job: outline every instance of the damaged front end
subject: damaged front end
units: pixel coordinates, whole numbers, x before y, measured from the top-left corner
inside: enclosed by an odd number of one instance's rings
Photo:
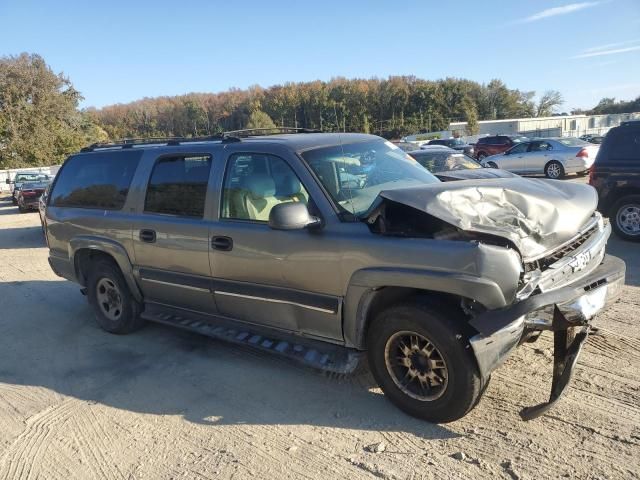
[[[475,182],[461,181],[454,184],[441,184],[419,188],[384,191],[366,219],[372,231],[386,235],[417,236],[430,238],[485,243],[517,251],[521,259],[520,281],[505,297],[505,304],[501,307],[477,305],[472,300],[463,299],[463,308],[470,319],[469,324],[478,332],[470,341],[483,381],[487,381],[492,371],[504,362],[516,346],[525,341],[535,339],[544,329],[554,333],[554,361],[551,393],[548,401],[521,411],[523,420],[533,420],[548,411],[560,397],[568,384],[582,346],[587,339],[591,323],[599,312],[618,298],[624,284],[625,264],[619,259],[605,254],[605,246],[612,230],[595,210],[597,199],[594,190],[584,185],[515,178]],[[488,269],[486,275],[496,278],[505,273]]]

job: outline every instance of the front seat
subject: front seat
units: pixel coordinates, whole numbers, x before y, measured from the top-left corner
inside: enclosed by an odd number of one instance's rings
[[[307,198],[300,182],[294,175],[285,175],[281,177],[276,189],[276,197],[282,202],[301,202],[306,204],[308,199]]]
[[[282,202],[275,197],[276,192],[275,183],[271,176],[263,174],[252,174],[245,179],[243,195],[243,205],[250,220],[264,221],[268,221],[270,210],[276,205]]]

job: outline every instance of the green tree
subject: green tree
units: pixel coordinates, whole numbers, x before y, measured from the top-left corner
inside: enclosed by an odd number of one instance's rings
[[[60,162],[70,153],[78,150],[86,144],[103,137],[102,132],[95,129],[91,123],[91,117],[84,116],[77,110],[81,95],[64,75],[54,73],[40,55],[23,53],[19,55],[0,58],[0,168],[39,166],[52,165]]]
[[[272,119],[268,114],[260,110],[256,110],[250,114],[246,127],[247,129],[270,128],[275,128],[276,126]]]
[[[552,116],[554,108],[563,104],[564,100],[560,92],[553,90],[549,90],[544,93],[538,102],[536,109],[536,117]]]

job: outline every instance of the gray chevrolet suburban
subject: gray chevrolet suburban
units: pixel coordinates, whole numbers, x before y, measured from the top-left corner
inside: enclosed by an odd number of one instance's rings
[[[591,186],[521,177],[441,182],[399,148],[381,138],[363,134],[317,133],[296,129],[270,131],[238,131],[211,138],[152,139],[93,145],[66,159],[49,193],[44,217],[50,264],[55,274],[80,284],[102,329],[117,334],[130,333],[147,321],[160,322],[252,348],[268,351],[328,372],[350,373],[364,358],[387,398],[408,414],[436,423],[460,419],[477,404],[495,368],[522,342],[535,341],[544,329],[554,332],[554,355],[550,399],[521,411],[522,419],[532,419],[546,412],[564,392],[594,316],[619,295],[625,274],[624,261],[604,254],[610,228],[596,211],[597,197]]]

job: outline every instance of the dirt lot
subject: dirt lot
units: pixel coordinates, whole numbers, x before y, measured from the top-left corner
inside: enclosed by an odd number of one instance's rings
[[[431,425],[405,416],[386,401],[367,374],[345,379],[333,379],[273,357],[258,354],[157,325],[149,325],[133,335],[118,337],[99,331],[79,287],[55,277],[48,266],[37,213],[18,215],[15,207],[6,202],[0,203],[0,479],[57,478],[207,478],[393,478],[640,478],[640,246],[611,239],[609,251],[627,260],[628,282],[622,300],[598,320],[599,332],[588,340],[569,391],[553,411],[543,418],[524,424],[517,415],[521,407],[538,403],[548,396],[552,342],[549,335],[534,344],[523,346],[494,376],[482,402],[466,419],[444,426]],[[369,452],[366,447],[384,441],[384,452]]]

